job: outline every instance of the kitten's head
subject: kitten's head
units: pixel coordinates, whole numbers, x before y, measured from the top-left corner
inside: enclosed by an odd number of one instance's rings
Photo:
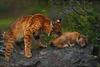
[[[88,40],[86,36],[82,35],[81,34],[77,40],[77,44],[82,47],[86,46],[88,44]]]

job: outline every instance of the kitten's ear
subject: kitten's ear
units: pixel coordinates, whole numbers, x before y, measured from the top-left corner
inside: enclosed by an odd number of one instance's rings
[[[76,43],[79,44],[79,38],[76,38]]]
[[[76,38],[76,43],[79,44],[79,41],[80,37]]]

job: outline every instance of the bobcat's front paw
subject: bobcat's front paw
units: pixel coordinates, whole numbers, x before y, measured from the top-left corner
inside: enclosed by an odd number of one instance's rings
[[[32,53],[30,52],[26,53],[25,54],[26,59],[27,58],[31,58],[32,57]]]

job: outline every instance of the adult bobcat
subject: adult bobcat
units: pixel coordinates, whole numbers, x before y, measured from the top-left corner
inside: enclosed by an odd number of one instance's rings
[[[36,15],[23,16],[17,20],[14,24],[12,24],[9,31],[5,33],[4,41],[5,45],[5,58],[8,62],[10,58],[13,50],[15,41],[21,39],[19,38],[24,38],[24,46],[25,44],[24,51],[25,57],[29,58],[32,57],[31,49],[32,47],[31,48],[32,39],[33,35],[35,39],[38,40],[39,40],[39,34],[40,36],[39,32],[44,32],[48,33],[49,36],[53,30],[53,27],[52,22],[48,17],[41,14],[34,14]],[[39,42],[40,46],[43,47],[47,47],[45,45],[41,44],[41,42]]]

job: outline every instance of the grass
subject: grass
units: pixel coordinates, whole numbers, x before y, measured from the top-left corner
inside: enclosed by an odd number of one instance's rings
[[[0,30],[4,30],[2,31],[8,30],[8,28],[10,25],[15,19],[16,18],[10,17],[8,18],[4,18],[0,19]]]

